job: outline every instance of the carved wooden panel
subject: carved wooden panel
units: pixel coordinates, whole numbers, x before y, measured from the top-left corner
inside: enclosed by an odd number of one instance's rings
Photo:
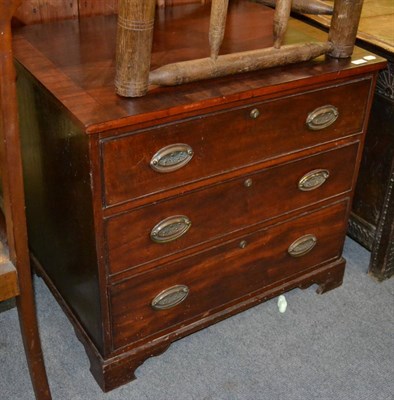
[[[377,83],[374,101],[372,108],[367,137],[352,209],[351,219],[349,229],[349,235],[358,241],[372,252],[371,256],[370,273],[380,280],[387,279],[394,274],[394,245],[393,241],[394,233],[394,133],[392,127],[394,123],[394,63],[389,61],[388,68],[380,72]],[[389,59],[390,53],[385,53]]]
[[[161,6],[171,6],[181,4],[195,3],[199,3],[203,4],[207,3],[212,0],[158,0],[158,4]]]
[[[387,279],[394,275],[394,196],[394,163],[393,161],[391,172],[390,179],[387,185],[387,191],[376,233],[375,240],[372,250],[369,273],[381,280]]]
[[[116,14],[118,11],[118,0],[23,0],[21,6],[17,11],[15,16],[17,20],[24,24],[30,24],[46,22],[70,18],[76,18],[79,16],[106,15]],[[195,3],[201,3],[203,4],[209,0],[157,0],[159,6],[171,6],[180,4]]]
[[[79,15],[82,16],[101,15],[105,15],[116,14],[118,9],[118,0],[78,0],[79,6]]]
[[[29,24],[45,22],[49,21],[70,18],[78,17],[78,0],[68,0],[64,1],[54,0],[23,0],[21,7],[17,11],[15,17],[21,22],[25,24]]]

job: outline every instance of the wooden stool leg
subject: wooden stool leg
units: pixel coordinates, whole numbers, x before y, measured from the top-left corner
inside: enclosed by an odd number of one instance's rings
[[[276,3],[274,18],[274,48],[278,49],[281,47],[287,28],[290,16],[291,11],[292,1],[290,0],[277,0]]]
[[[145,95],[148,89],[152,47],[156,0],[119,0],[118,28],[115,84],[117,93],[122,96],[129,97],[139,97]]]
[[[333,16],[331,21],[331,25],[329,33],[329,41],[334,45],[334,49],[328,54],[331,56],[337,58],[346,58],[352,55],[355,43],[363,4],[363,0],[335,0],[334,7]]]
[[[228,8],[229,0],[212,0],[211,16],[210,21],[209,39],[211,51],[211,57],[214,61],[217,59],[222,42],[224,37],[227,17]]]

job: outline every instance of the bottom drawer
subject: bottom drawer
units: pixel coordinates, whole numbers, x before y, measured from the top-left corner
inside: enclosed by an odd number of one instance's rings
[[[206,315],[223,306],[274,283],[283,281],[292,276],[321,263],[339,257],[342,249],[346,225],[347,200],[319,210],[233,240],[222,245],[159,267],[114,285],[110,287],[110,295],[114,349],[169,329],[179,324],[183,325],[202,314]]]

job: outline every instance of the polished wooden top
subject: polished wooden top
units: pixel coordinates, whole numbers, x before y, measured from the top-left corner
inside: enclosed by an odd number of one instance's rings
[[[310,84],[323,82],[334,76],[339,78],[375,70],[384,66],[383,59],[377,58],[362,65],[352,64],[350,59],[340,60],[321,57],[311,62],[222,78],[208,80],[175,87],[151,88],[147,96],[137,99],[127,99],[116,96],[114,88],[115,62],[116,16],[102,16],[89,18],[29,26],[19,29],[15,36],[15,58],[48,89],[65,107],[77,123],[83,126],[88,134],[120,128],[149,121],[163,121],[175,116],[187,116],[199,110],[253,97],[274,93],[285,88],[290,90],[305,85],[305,79]],[[210,53],[208,39],[210,5],[190,4],[159,9],[157,13],[152,61],[152,69],[171,62],[207,57]],[[231,2],[225,39],[221,50],[222,54],[273,46],[273,11],[261,5],[243,0]],[[286,44],[327,40],[327,34],[300,21],[291,20],[285,40]],[[366,50],[356,49],[353,59],[359,59],[369,54]]]

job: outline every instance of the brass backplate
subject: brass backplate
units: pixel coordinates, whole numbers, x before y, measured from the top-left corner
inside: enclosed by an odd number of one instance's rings
[[[184,235],[190,229],[191,225],[191,221],[188,217],[181,215],[175,215],[167,218],[158,223],[152,230],[150,236],[152,241],[156,243],[166,243],[174,241],[178,239]]]
[[[326,128],[330,126],[338,119],[339,115],[339,111],[335,106],[331,105],[326,105],[316,109],[309,114],[307,118],[306,123],[309,129],[314,130],[321,130]]]
[[[187,297],[189,293],[189,288],[185,285],[177,285],[166,289],[161,292],[152,300],[151,305],[153,309],[158,311],[162,310],[166,310],[174,307],[183,302]]]
[[[317,169],[312,171],[311,171],[304,175],[299,181],[298,188],[302,191],[312,191],[318,188],[324,184],[326,182],[330,175],[329,171],[325,169]]]
[[[160,173],[168,173],[176,171],[182,168],[190,162],[193,157],[194,153],[193,149],[188,144],[177,143],[165,147],[159,150],[152,158],[150,162],[150,165],[153,170]]]
[[[299,238],[290,245],[288,249],[288,253],[293,257],[300,257],[305,255],[309,253],[315,247],[317,243],[317,239],[315,235],[311,234],[307,234]]]

